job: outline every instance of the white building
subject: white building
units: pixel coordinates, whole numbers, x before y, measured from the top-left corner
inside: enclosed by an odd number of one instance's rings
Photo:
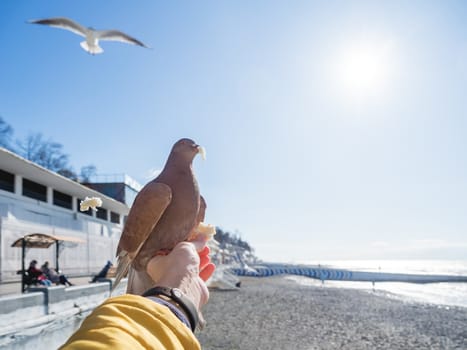
[[[125,218],[129,211],[129,206],[88,187],[57,174],[0,147],[0,282],[20,279],[16,273],[21,267],[21,249],[11,247],[12,243],[26,234],[37,233],[77,238],[86,242],[64,248],[60,253],[60,268],[63,273],[70,275],[90,274],[98,272],[108,260],[115,262],[115,252],[122,231]],[[29,249],[26,254],[26,263],[33,259],[37,260],[40,266],[47,259],[53,267],[55,260],[55,253],[53,249]],[[98,211],[79,212],[79,202],[86,197],[100,197],[104,203]],[[130,192],[137,192],[138,188],[130,188]]]

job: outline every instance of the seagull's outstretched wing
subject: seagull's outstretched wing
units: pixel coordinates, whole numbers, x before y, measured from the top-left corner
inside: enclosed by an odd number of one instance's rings
[[[76,34],[81,36],[86,37],[86,32],[89,30],[78,23],[68,18],[62,17],[58,17],[56,18],[52,18],[36,20],[30,20],[29,23],[36,24],[48,25],[54,27],[63,29],[68,30]]]
[[[150,48],[149,47],[140,41],[120,31],[116,30],[103,30],[101,31],[97,31],[97,36],[100,40],[117,41],[132,44],[141,46],[146,48]]]
[[[139,192],[133,204],[125,224],[125,227],[120,239],[117,251],[118,262],[116,276],[112,289],[113,290],[128,271],[131,263],[138,254],[141,248],[148,238],[170,203],[172,198],[172,192],[169,186],[162,183],[150,182]]]

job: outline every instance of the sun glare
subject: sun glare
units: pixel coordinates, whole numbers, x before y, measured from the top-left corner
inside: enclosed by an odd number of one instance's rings
[[[377,96],[383,94],[386,87],[390,79],[391,63],[389,55],[391,50],[388,45],[352,45],[343,50],[339,56],[337,67],[337,84],[342,87],[346,95],[353,97],[360,97]]]

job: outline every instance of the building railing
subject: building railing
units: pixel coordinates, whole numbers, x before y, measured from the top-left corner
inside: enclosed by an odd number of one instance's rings
[[[141,190],[143,186],[134,179],[128,175],[124,173],[118,173],[114,174],[101,174],[91,175],[88,180],[89,183],[124,183],[137,191]]]

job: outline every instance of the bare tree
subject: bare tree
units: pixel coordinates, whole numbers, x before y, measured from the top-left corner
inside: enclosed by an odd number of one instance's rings
[[[36,155],[40,152],[39,150],[41,146],[42,140],[42,136],[39,132],[35,134],[31,134],[27,137],[26,137],[24,141],[16,140],[18,148],[19,154],[23,157],[33,162],[37,162],[39,157]]]
[[[67,154],[63,153],[63,146],[59,143],[44,139],[41,133],[32,133],[23,142],[17,141],[20,155],[29,160],[50,170],[72,179],[77,179],[77,175],[68,164],[69,159]]]
[[[78,181],[78,176],[69,163],[69,159],[68,155],[64,153],[62,144],[55,142],[50,139],[46,140],[41,133],[31,133],[23,141],[16,139],[15,141],[16,148],[12,143],[13,129],[0,115],[0,146],[10,150],[31,161],[48,169],[73,180]],[[86,181],[96,174],[97,168],[93,165],[88,165],[81,168],[80,177]]]
[[[97,171],[97,167],[91,164],[92,165],[83,166],[81,169],[80,176],[81,181],[84,182],[90,182],[91,178],[96,175]]]
[[[78,181],[78,177],[76,173],[74,172],[72,168],[65,168],[57,171],[57,173],[72,180],[77,181]]]
[[[3,147],[10,150],[14,151],[14,150],[11,144],[11,141],[13,133],[13,129],[0,115],[0,147]]]

